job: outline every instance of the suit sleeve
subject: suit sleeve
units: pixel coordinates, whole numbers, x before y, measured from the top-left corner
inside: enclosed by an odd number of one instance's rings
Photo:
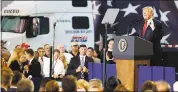
[[[163,35],[162,24],[160,22],[155,26],[155,30],[153,31],[155,38],[155,39],[160,41],[161,40]]]
[[[74,65],[75,65],[75,58],[72,58],[69,64],[67,71],[67,75],[76,75],[76,69]]]

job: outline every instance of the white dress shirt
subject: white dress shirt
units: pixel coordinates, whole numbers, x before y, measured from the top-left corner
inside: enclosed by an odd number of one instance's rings
[[[80,62],[82,66],[84,66],[85,62],[86,55],[84,56],[80,55]],[[83,59],[83,60],[82,61],[82,59]],[[83,64],[84,65],[82,65],[82,64]]]
[[[50,75],[49,76],[50,70],[50,58],[45,57],[44,56],[43,61],[42,65],[43,63],[43,69],[42,67],[43,74],[41,74],[45,77],[49,77]]]
[[[55,60],[53,64],[54,74],[59,75],[60,74],[65,75],[65,71],[63,63],[61,60],[57,60],[57,63]]]
[[[151,18],[147,21],[147,28],[150,24],[151,29],[154,30],[155,28],[153,20],[153,17]]]

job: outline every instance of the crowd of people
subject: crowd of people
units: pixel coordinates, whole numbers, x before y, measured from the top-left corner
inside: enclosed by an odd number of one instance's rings
[[[11,54],[6,48],[1,45],[1,81],[2,79],[1,86],[1,92],[12,91],[18,91],[16,92],[23,91],[50,91],[54,92],[61,91],[65,92],[88,91],[102,91],[106,92],[121,91],[130,91],[126,84],[122,84],[120,80],[113,76],[107,79],[106,83],[103,84],[100,79],[95,79],[88,80],[88,62],[101,63],[102,60],[100,56],[101,56],[99,52],[91,47],[88,47],[84,44],[79,45],[77,42],[71,42],[71,51],[67,52],[63,44],[58,45],[56,48],[52,49],[50,45],[46,44],[42,47],[40,47],[36,50],[31,49],[29,44],[23,42],[21,45],[17,45]],[[154,91],[171,91],[171,88],[168,82],[162,81],[147,81],[142,85],[141,92]],[[112,54],[114,41],[109,39],[108,46],[106,50],[106,59],[108,64],[114,64],[114,58]]]

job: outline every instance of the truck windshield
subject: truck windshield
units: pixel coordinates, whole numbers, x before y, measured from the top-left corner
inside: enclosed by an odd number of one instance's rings
[[[24,31],[25,24],[27,24],[26,21],[27,23],[27,19],[18,17],[2,17],[1,24],[1,31],[4,32],[8,32],[19,33],[23,33]]]

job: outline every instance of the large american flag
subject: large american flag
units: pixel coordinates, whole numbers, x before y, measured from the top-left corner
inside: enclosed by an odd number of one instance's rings
[[[178,1],[174,0],[94,0],[92,1],[93,5],[93,16],[95,27],[95,34],[96,48],[99,44],[99,48],[101,49],[103,44],[105,29],[103,24],[101,24],[101,22],[107,9],[110,8],[117,8],[120,10],[119,12],[116,20],[115,23],[119,23],[113,29],[116,33],[116,35],[126,35],[127,33],[127,29],[130,24],[132,21],[137,19],[142,18],[142,8],[146,6],[152,6],[154,9],[154,17],[162,22],[163,29],[164,35],[161,41],[162,47],[165,47],[178,48]],[[110,29],[108,33],[110,34],[114,33]],[[111,38],[112,35],[108,35],[108,39]],[[131,33],[132,33],[135,31],[133,27]]]

